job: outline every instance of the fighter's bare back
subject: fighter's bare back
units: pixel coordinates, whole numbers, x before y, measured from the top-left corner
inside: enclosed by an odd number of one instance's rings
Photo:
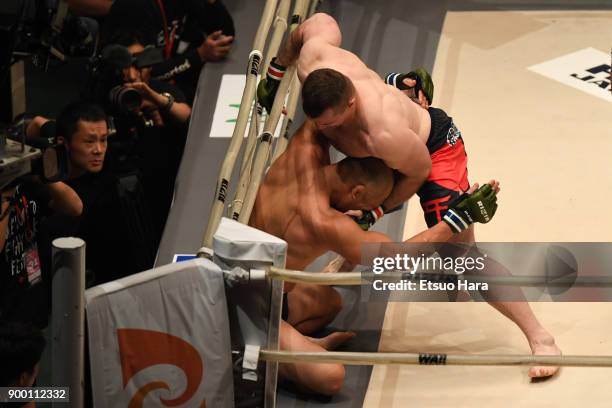
[[[325,188],[325,181],[318,170],[330,163],[327,141],[316,130],[311,122],[305,122],[292,138],[285,152],[277,160],[268,172],[259,190],[249,225],[288,241],[287,267],[293,269],[303,269],[315,259],[329,249],[319,236],[319,223],[325,220],[331,222],[338,217],[347,217],[330,207],[329,193]]]

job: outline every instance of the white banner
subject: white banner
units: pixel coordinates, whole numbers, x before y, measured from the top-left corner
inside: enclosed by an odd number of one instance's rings
[[[222,273],[220,269],[209,261],[199,259],[164,266],[90,289],[86,292],[91,374],[94,403],[96,407],[128,408],[147,407],[233,407],[233,387],[228,317]]]

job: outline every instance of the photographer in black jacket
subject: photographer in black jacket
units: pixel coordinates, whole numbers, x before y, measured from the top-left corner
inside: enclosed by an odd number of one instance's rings
[[[103,31],[106,44],[114,43],[109,37],[119,29],[126,28],[136,29],[153,40],[154,45],[163,49],[165,61],[154,66],[151,74],[153,78],[164,80],[173,80],[181,89],[191,103],[193,99],[200,71],[206,62],[217,62],[223,60],[231,49],[235,33],[233,19],[221,0],[115,0],[106,19]]]
[[[66,148],[69,161],[69,177],[66,183],[76,191],[83,203],[83,212],[77,221],[65,216],[57,215],[45,219],[41,226],[41,236],[46,244],[41,249],[41,258],[44,267],[50,268],[51,258],[50,244],[53,239],[63,236],[77,236],[84,239],[86,243],[87,286],[98,284],[113,280],[150,268],[154,258],[154,249],[148,242],[153,239],[148,233],[146,239],[142,239],[142,234],[130,230],[131,226],[130,222],[134,221],[133,212],[125,211],[131,201],[136,200],[135,192],[140,191],[138,185],[122,200],[122,179],[127,175],[114,171],[108,162],[109,146],[117,135],[109,135],[108,118],[101,106],[87,101],[76,101],[65,106],[59,114],[56,121],[39,116],[35,117],[27,127],[27,134],[29,138],[41,137],[46,138],[52,133],[54,138]],[[147,211],[143,211],[147,214],[139,214],[148,226],[152,222]],[[113,257],[108,256],[109,248],[112,248]],[[128,178],[135,178],[128,174]]]
[[[167,82],[151,79],[151,68],[139,66],[137,62],[122,70],[123,86],[137,90],[142,97],[141,105],[132,113],[145,119],[137,127],[138,134],[136,148],[144,189],[154,222],[155,242],[159,242],[168,213],[173,193],[174,184],[186,140],[187,123],[192,111],[180,89]],[[135,62],[145,53],[152,49],[145,36],[137,30],[123,29],[118,31],[112,36],[113,46],[125,46]],[[125,133],[125,126],[118,120],[117,125],[118,134]]]

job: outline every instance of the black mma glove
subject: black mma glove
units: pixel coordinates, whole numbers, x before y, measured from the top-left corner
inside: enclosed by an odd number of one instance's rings
[[[463,194],[458,201],[453,207],[449,208],[443,218],[443,221],[450,227],[453,232],[458,233],[465,230],[473,223],[487,223],[491,220],[495,213],[497,208],[497,200],[496,193],[493,189],[490,184],[486,184],[471,194]]]
[[[390,73],[384,78],[384,82],[401,90],[412,89],[402,81],[407,78],[416,80],[416,84],[414,87],[415,97],[418,98],[419,91],[422,91],[430,105],[432,104],[434,89],[433,81],[430,74],[424,68],[418,68],[408,73]]]

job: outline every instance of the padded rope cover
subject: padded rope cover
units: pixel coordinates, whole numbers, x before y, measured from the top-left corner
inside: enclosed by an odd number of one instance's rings
[[[237,285],[226,289],[230,327],[234,373],[235,403],[237,407],[256,407],[263,406],[264,392],[266,388],[272,393],[276,391],[276,380],[265,371],[266,365],[260,361],[256,374],[257,380],[252,382],[254,372],[249,372],[248,379],[243,378],[242,357],[246,345],[268,348],[268,336],[272,332],[271,327],[278,329],[280,322],[280,305],[282,297],[282,287],[279,281],[273,290],[268,280],[251,281],[248,285]],[[264,269],[268,266],[285,265],[287,246],[286,242],[269,234],[227,218],[222,218],[218,229],[213,238],[214,262],[225,270],[238,266],[247,270],[254,269]],[[278,312],[270,325],[271,303],[276,291]]]

